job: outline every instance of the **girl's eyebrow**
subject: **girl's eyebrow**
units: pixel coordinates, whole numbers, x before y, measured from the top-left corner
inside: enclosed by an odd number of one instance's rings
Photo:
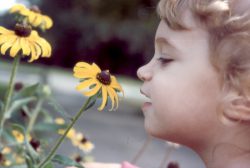
[[[175,50],[177,50],[177,48],[168,40],[164,37],[156,37],[155,42],[157,44],[163,44],[168,46]]]

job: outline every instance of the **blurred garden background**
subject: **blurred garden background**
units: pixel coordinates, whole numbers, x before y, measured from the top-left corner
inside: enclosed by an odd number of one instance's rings
[[[42,13],[51,17],[53,21],[53,27],[45,32],[40,31],[41,36],[48,40],[52,47],[52,55],[50,59],[42,58],[30,64],[24,58],[17,75],[17,81],[24,81],[31,84],[39,82],[47,84],[51,87],[53,95],[66,111],[73,114],[80,108],[85,99],[81,94],[75,91],[77,80],[72,77],[72,69],[75,64],[80,61],[93,62],[97,63],[102,69],[109,69],[112,74],[118,75],[117,77],[125,91],[125,97],[121,102],[120,107],[117,111],[113,112],[104,111],[100,113],[95,108],[86,112],[76,126],[77,129],[83,131],[91,140],[95,144],[95,148],[92,153],[94,160],[104,162],[121,162],[125,160],[132,161],[148,137],[143,128],[143,118],[140,107],[143,98],[140,97],[139,88],[141,83],[136,77],[136,70],[150,59],[154,52],[154,37],[159,18],[156,14],[156,7],[158,0],[0,0],[0,25],[13,30],[15,23],[7,11],[14,3],[21,3],[27,6],[38,5]],[[168,147],[164,141],[153,139],[150,143],[145,152],[136,164],[144,168],[166,168],[166,163],[162,164]],[[196,155],[191,151],[185,147],[181,147],[171,154],[170,158],[166,162],[173,160],[178,161],[182,168],[203,168],[204,166]],[[0,55],[0,95],[2,95],[10,73],[12,59],[10,57]],[[70,145],[67,140],[60,149],[59,152],[70,155],[76,151]]]

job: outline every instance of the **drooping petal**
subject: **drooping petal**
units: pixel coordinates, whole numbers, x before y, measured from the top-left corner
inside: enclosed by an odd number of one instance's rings
[[[84,95],[88,97],[95,95],[100,89],[101,87],[101,85],[97,84],[96,86],[89,91],[85,92],[83,92]]]
[[[111,89],[110,90],[112,94],[113,96],[114,94],[114,99],[115,101],[113,102],[117,103],[115,105],[115,109],[113,110],[116,110],[118,108],[119,104],[119,99],[117,94],[115,90]]]
[[[94,84],[96,84],[95,79],[94,81],[91,77],[91,79],[86,80],[80,83],[76,88],[78,90],[82,90]]]
[[[21,49],[20,38],[16,38],[18,39],[13,43],[13,45],[10,50],[10,55],[11,57],[15,57],[20,49]]]
[[[21,38],[20,40],[20,44],[23,52],[23,55],[29,56],[31,52],[30,46],[28,42],[27,42],[25,38]]]
[[[45,15],[44,14],[43,19],[45,24],[45,28],[48,29],[52,27],[53,23],[52,19],[49,17]]]
[[[1,46],[1,54],[4,55],[5,55],[6,51],[11,47],[16,40],[18,38],[14,38],[5,43]]]
[[[114,95],[112,91],[112,88],[107,87],[108,95],[110,97],[112,105],[110,109],[109,110],[109,111],[113,110],[115,101]]]
[[[124,92],[120,84],[119,84],[114,76],[111,76],[111,82],[110,87],[111,87],[118,90],[118,91],[122,92],[123,96],[124,94]]]
[[[42,15],[40,14],[36,14],[36,17],[33,23],[33,24],[36,28],[38,26],[42,23]]]
[[[106,86],[102,86],[102,103],[100,107],[98,109],[99,111],[103,110],[103,109],[105,106],[107,102],[107,93],[108,95]]]
[[[34,12],[29,12],[28,16],[27,14],[28,18],[29,23],[33,24],[37,16]]]

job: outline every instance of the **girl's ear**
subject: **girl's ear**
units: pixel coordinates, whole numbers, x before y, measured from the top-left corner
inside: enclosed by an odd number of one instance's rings
[[[225,117],[231,121],[240,122],[250,122],[250,99],[244,96],[239,95],[234,92],[229,95],[226,96],[223,101],[223,113],[224,117]]]

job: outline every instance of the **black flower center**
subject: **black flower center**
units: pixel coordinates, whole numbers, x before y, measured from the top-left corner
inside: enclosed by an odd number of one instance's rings
[[[4,157],[2,153],[0,153],[0,163],[4,161]]]
[[[40,141],[32,138],[30,141],[31,146],[37,151],[37,149],[38,149],[40,145]]]
[[[80,162],[82,161],[82,157],[79,155],[77,155],[75,159],[75,161],[79,163]]]
[[[81,140],[82,145],[83,144],[87,142],[89,140],[87,138],[83,137]]]
[[[41,11],[38,6],[34,5],[30,7],[30,10],[36,13],[41,13]]]
[[[30,28],[32,27],[26,24],[21,24],[17,23],[15,26],[15,34],[22,37],[27,37],[31,34],[31,30],[33,30]]]
[[[101,71],[101,72],[97,74],[96,78],[102,83],[105,85],[109,85],[111,82],[111,78],[110,74],[108,70],[104,71]]]

